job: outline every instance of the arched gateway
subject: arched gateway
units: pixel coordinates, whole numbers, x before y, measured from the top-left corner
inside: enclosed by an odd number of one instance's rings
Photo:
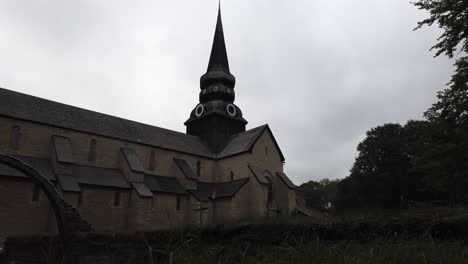
[[[0,154],[0,162],[22,173],[26,176],[31,178],[45,193],[53,209],[58,227],[59,234],[65,245],[67,240],[73,233],[82,232],[89,232],[95,229],[81,217],[76,209],[67,203],[65,201],[62,196],[48,179],[35,169],[29,165],[20,160],[8,155]]]

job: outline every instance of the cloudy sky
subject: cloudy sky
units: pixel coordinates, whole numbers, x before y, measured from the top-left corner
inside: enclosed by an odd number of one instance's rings
[[[356,155],[356,146],[363,138],[368,128],[390,122],[405,122],[410,119],[420,119],[424,110],[434,102],[436,93],[448,82],[452,71],[452,62],[445,58],[434,58],[429,49],[440,33],[435,27],[413,32],[414,25],[427,15],[412,6],[408,0],[235,0],[222,2],[223,21],[231,70],[236,77],[237,104],[242,108],[250,128],[269,123],[286,157],[286,171],[296,184],[314,179],[347,177]],[[159,1],[139,0],[128,1],[112,0],[0,0],[0,87],[149,124],[185,132],[183,123],[198,100],[199,78],[206,70],[216,21],[217,0],[196,1],[190,0]]]

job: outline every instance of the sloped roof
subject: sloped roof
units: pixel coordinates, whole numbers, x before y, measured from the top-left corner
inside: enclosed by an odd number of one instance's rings
[[[232,156],[248,152],[250,152],[264,131],[268,131],[269,132],[278,151],[282,162],[285,160],[281,150],[268,125],[263,125],[258,127],[242,132],[232,136],[229,142],[226,146],[216,157],[218,159],[226,158]]]
[[[304,205],[297,204],[296,206],[296,210],[303,215],[308,216],[314,217],[321,214],[318,211],[308,207]]]
[[[139,195],[140,196],[145,198],[149,198],[153,197],[153,195],[150,189],[144,183],[132,182],[131,184],[134,189],[136,190]]]
[[[249,168],[252,172],[260,184],[268,185],[268,181],[267,180],[263,174],[263,170],[257,166],[253,165],[248,165]]]
[[[72,175],[79,184],[91,185],[96,186],[118,188],[127,189],[131,188],[129,183],[125,177],[120,170],[116,169],[112,169],[80,165],[76,165],[73,167],[73,171]]]
[[[212,152],[198,137],[166,129],[92,111],[12,91],[6,89],[0,88],[0,116],[9,117],[82,132],[118,139],[194,155],[212,159],[221,159],[251,151],[253,147],[261,135],[266,129],[270,133],[283,161],[284,157],[268,125],[265,125],[242,132],[232,136],[230,141],[222,151],[217,154]]]
[[[57,177],[58,180],[61,187],[63,191],[70,192],[80,192],[81,190],[81,189],[78,183],[74,177],[70,175],[62,175],[58,174]]]
[[[188,194],[184,187],[183,187],[175,177],[157,176],[149,175],[145,175],[144,180],[144,182],[149,189],[154,192],[157,192],[168,193],[186,195]]]
[[[123,148],[122,146],[121,150],[127,162],[127,163],[132,171],[137,172],[144,173],[144,168],[135,150],[128,148]]]
[[[189,179],[194,180],[195,180],[198,178],[196,174],[194,173],[189,165],[186,160],[174,158],[174,162],[175,162],[177,166],[183,174],[183,175]]]
[[[296,189],[297,187],[289,178],[285,173],[281,172],[277,172],[278,177],[286,184],[288,188],[292,189]]]
[[[39,172],[50,181],[55,181],[56,177],[54,173],[50,164],[49,160],[30,157],[21,156],[17,155],[12,156],[21,160],[35,169]],[[6,165],[2,164],[0,164],[0,175],[3,176],[19,177],[24,178],[30,178],[16,170]]]
[[[158,147],[205,157],[213,157],[211,152],[197,137],[178,132],[165,129],[136,122],[71,106],[28,95],[0,88],[0,115],[10,117],[31,121],[48,125],[71,129],[84,132],[124,140]]]
[[[71,140],[67,137],[60,136],[56,135],[54,135],[53,137],[52,135],[52,140],[57,159],[57,161],[67,163],[74,163],[74,159],[73,158]]]
[[[235,195],[249,180],[249,178],[244,178],[236,180],[233,181],[220,183],[216,183],[214,186],[214,194],[213,198],[215,199],[219,199],[231,197]]]
[[[244,178],[236,180],[225,182],[212,183],[210,182],[198,182],[198,188],[195,190],[187,190],[197,199],[203,201],[219,199],[233,197],[249,180],[249,178]]]

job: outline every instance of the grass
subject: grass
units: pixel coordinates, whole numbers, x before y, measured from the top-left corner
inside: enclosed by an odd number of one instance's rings
[[[115,264],[192,263],[240,263],[244,264],[251,263],[318,263],[329,264],[344,263],[348,264],[385,263],[468,263],[468,209],[441,209],[439,210],[425,210],[373,212],[365,212],[331,217],[326,221],[318,221],[308,218],[279,218],[265,219],[248,225],[236,224],[199,229],[189,228],[175,230],[140,233],[102,234],[97,233],[85,235],[79,238],[93,248],[97,245],[104,249]],[[24,243],[35,242],[33,238],[26,238]]]
[[[154,254],[155,263],[218,263],[266,263],[270,264],[291,263],[320,263],[327,264],[344,263],[348,264],[383,263],[468,263],[468,214],[466,209],[442,209],[436,210],[419,210],[394,212],[367,212],[330,218],[326,223],[314,221],[310,219],[267,219],[248,226],[235,226],[197,230],[179,231],[172,239],[173,246],[165,247],[166,253]]]
[[[340,241],[335,243],[315,241],[298,244],[272,245],[254,245],[241,243],[213,245],[199,245],[187,248],[179,252],[173,259],[173,263],[269,263],[320,263],[327,264],[344,263],[348,264],[383,263],[468,263],[468,248],[459,242],[437,242],[425,239],[417,239],[415,240],[401,240],[383,241],[379,240],[367,242]],[[160,259],[161,263],[170,263]]]

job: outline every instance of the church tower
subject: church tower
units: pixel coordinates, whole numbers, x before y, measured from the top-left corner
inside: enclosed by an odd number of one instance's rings
[[[241,109],[234,104],[235,96],[234,85],[235,87],[235,77],[230,73],[221,17],[221,11],[219,7],[216,28],[207,72],[201,76],[200,85],[199,103],[191,113],[190,117],[185,123],[187,130],[187,134],[194,135],[200,137],[215,153],[219,153],[225,146],[232,135],[245,131],[247,122],[242,116]]]

